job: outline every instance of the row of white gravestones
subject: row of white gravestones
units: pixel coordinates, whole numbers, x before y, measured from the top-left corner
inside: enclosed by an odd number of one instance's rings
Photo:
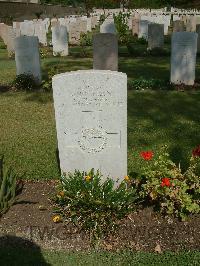
[[[99,17],[95,16],[90,17],[84,16],[80,17],[73,17],[57,18],[59,19],[53,18],[51,21],[51,25],[52,27],[59,24],[60,25],[66,26],[68,28],[70,23],[75,23],[81,21],[85,21],[87,25],[86,27],[89,32],[94,28],[97,26],[98,22],[98,18]]]
[[[170,25],[170,16],[168,15],[154,15],[150,14],[152,15],[144,16],[144,15],[139,17],[140,20],[144,21],[148,21],[150,23],[163,24],[164,26],[164,34],[167,35],[168,33],[168,28]],[[138,20],[138,17],[137,18]]]
[[[52,36],[53,54],[54,56],[59,55],[63,56],[67,56],[68,54],[68,44],[67,33],[67,29],[66,27],[61,25],[62,26],[57,25],[57,26],[52,27]]]
[[[61,74],[54,76],[52,80],[55,113],[57,134],[59,154],[61,171],[66,173],[78,170],[87,172],[93,168],[100,171],[106,179],[108,175],[116,181],[119,179],[121,181],[127,173],[127,78],[126,74],[114,71],[96,70],[90,70],[86,71],[78,71]]]
[[[47,38],[48,28],[50,23],[49,20],[37,20],[35,21],[27,21],[16,23],[18,22],[13,23],[13,28],[15,29],[16,35],[17,37],[22,36],[37,36],[39,40],[39,42],[45,46],[47,46]]]

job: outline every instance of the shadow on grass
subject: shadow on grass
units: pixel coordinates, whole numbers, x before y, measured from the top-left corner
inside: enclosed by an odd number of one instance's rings
[[[34,92],[27,92],[25,95],[24,101],[29,102],[35,102],[39,103],[44,104],[51,102],[53,102],[53,99],[52,92],[36,91]]]
[[[20,238],[22,237],[11,236],[7,235],[7,236],[0,237],[0,265],[12,266],[27,265],[34,265],[51,266],[51,264],[47,263],[42,255],[40,247],[34,243],[26,239]]]
[[[150,78],[159,79],[165,79],[165,80],[169,79],[170,75],[170,63],[169,58],[162,58],[158,57],[155,59],[154,57],[150,57],[146,58],[142,57],[137,59],[133,58],[126,59],[124,58],[120,58],[119,63],[119,71],[126,73],[129,79],[136,79],[142,77],[146,79],[152,79]]]
[[[92,60],[84,60],[79,58],[79,60],[64,60],[59,58],[56,60],[51,60],[44,62],[43,67],[43,72],[45,72],[45,73],[53,70],[57,72],[54,74],[56,74],[65,73],[63,72],[78,70],[84,69],[88,69],[92,68]]]
[[[0,93],[4,93],[10,91],[11,90],[10,86],[6,85],[0,85]]]
[[[128,101],[128,133],[129,131],[128,140],[128,145],[134,147],[134,143],[139,146],[154,147],[170,143],[169,150],[171,158],[177,163],[181,162],[181,166],[187,167],[188,161],[188,157],[191,156],[191,152],[194,147],[200,144],[200,136],[199,132],[200,128],[200,114],[197,107],[200,100],[200,93],[166,92],[146,92],[138,94],[137,92],[131,92]],[[140,134],[140,132],[144,132],[144,134]]]

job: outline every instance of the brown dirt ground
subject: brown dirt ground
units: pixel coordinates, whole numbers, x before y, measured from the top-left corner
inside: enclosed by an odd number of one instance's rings
[[[70,224],[66,225],[62,223],[55,224],[52,220],[53,214],[53,208],[50,202],[49,198],[55,191],[56,181],[37,182],[29,181],[25,183],[21,194],[17,196],[15,204],[9,210],[9,211],[0,218],[0,247],[2,246],[1,241],[7,236],[13,236],[27,239],[32,241],[36,244],[43,248],[51,249],[80,250],[86,250],[90,249],[89,237],[87,233],[79,232],[76,227]],[[103,241],[102,248],[108,250],[118,250],[122,248],[128,248],[132,250],[154,252],[156,247],[157,253],[168,250],[172,251],[189,250],[200,250],[200,215],[192,216],[185,222],[167,217],[163,217],[156,213],[150,208],[145,208],[129,215],[126,219],[122,220],[119,227],[114,235],[110,235]],[[12,237],[12,243],[8,243],[13,246],[17,245]]]

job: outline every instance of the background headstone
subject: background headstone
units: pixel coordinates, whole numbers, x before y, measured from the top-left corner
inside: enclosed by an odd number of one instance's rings
[[[195,76],[196,56],[197,50],[197,39],[198,35],[197,33],[185,32],[178,32],[172,34],[172,42],[171,63],[171,82],[175,84],[179,84],[192,85],[194,84]]]
[[[139,27],[139,33],[138,38],[143,38],[147,40],[148,38],[148,26],[150,22],[146,20],[140,20]]]
[[[16,33],[12,26],[7,26],[7,46],[8,56],[10,57],[14,54],[15,50],[14,45],[14,40],[16,37]]]
[[[200,24],[197,24],[196,27],[196,31],[198,35],[197,48],[197,52],[200,53]]]
[[[194,16],[190,16],[187,21],[186,24],[186,31],[191,32],[195,32],[196,30],[196,17]]]
[[[140,20],[135,18],[133,18],[132,21],[132,34],[133,36],[136,35],[138,36],[139,32],[139,24]]]
[[[59,55],[63,56],[67,56],[68,54],[68,47],[67,32],[67,28],[64,26],[56,26],[52,27],[52,37],[53,51],[53,55],[61,54]]]
[[[34,36],[21,36],[16,38],[15,39],[15,56],[17,75],[24,74],[32,74],[38,83],[42,82],[41,81],[41,73],[40,62],[39,49],[39,45],[38,38]]]
[[[148,27],[148,48],[151,49],[158,48],[162,48],[164,45],[164,25],[158,24],[149,24]]]
[[[118,69],[118,42],[117,37],[115,34],[107,33],[100,33],[93,36],[93,69],[106,70],[110,70],[117,71]]]
[[[116,32],[115,24],[114,23],[114,19],[106,19],[100,26],[100,33],[111,33],[115,34]]]
[[[173,23],[173,32],[183,32],[185,29],[184,22],[179,20],[175,21]]]

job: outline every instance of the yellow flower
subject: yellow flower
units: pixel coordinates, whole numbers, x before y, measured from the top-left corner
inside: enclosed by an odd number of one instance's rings
[[[61,216],[59,215],[55,215],[52,219],[54,223],[58,223],[61,222]]]
[[[89,176],[86,176],[84,177],[86,181],[90,181],[92,178],[92,177],[88,175]]]
[[[58,195],[62,197],[64,197],[64,193],[65,195],[64,191],[60,191]]]
[[[124,178],[126,182],[127,180],[127,182],[131,180],[130,179],[129,176],[125,176]]]

